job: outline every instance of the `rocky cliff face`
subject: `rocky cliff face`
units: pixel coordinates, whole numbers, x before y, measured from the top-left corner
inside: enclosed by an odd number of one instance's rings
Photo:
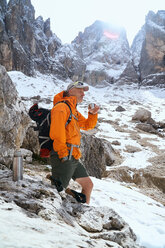
[[[122,80],[126,82],[129,81],[137,81],[137,75],[133,67],[131,55],[127,39],[125,30],[122,28],[114,27],[100,21],[96,21],[93,25],[85,29],[84,33],[79,33],[79,34],[72,43],[72,45],[79,55],[85,62],[86,66],[86,70],[83,76],[83,80],[90,84],[95,85],[102,83],[114,83]]]
[[[24,134],[30,120],[24,112],[24,108],[22,103],[19,101],[16,89],[8,75],[4,67],[0,66],[0,165],[5,165],[9,167],[11,166],[14,150],[16,147],[20,147],[23,141]]]
[[[135,65],[140,77],[142,84],[151,84],[155,85],[156,84],[165,85],[165,11],[163,10],[156,13],[150,11],[147,16],[145,24],[135,38],[132,47],[132,51]]]
[[[0,0],[1,5],[0,14],[0,62],[8,71],[13,70],[18,70],[23,72],[28,75],[32,75],[37,70],[43,73],[51,73],[62,79],[83,80],[93,86],[117,83],[128,83],[151,84],[153,85],[158,84],[164,87],[165,83],[165,33],[164,29],[165,25],[165,11],[160,11],[156,14],[152,12],[148,13],[145,24],[135,38],[131,50],[128,43],[125,30],[99,21],[97,21],[90,26],[86,28],[84,32],[80,32],[76,38],[69,44],[62,45],[60,40],[52,32],[50,28],[50,19],[44,21],[41,16],[35,19],[35,11],[30,0],[10,0],[8,4],[5,0]]]
[[[0,15],[0,63],[5,66],[7,70],[19,70],[23,72],[28,75],[32,75],[35,69],[40,71],[44,73],[45,72],[51,71],[51,67],[53,63],[52,59],[56,50],[61,44],[60,40],[58,39],[56,35],[51,33],[50,26],[50,21],[49,19],[44,22],[42,17],[35,18],[35,12],[30,0],[10,0],[7,6],[6,0],[3,0]]]

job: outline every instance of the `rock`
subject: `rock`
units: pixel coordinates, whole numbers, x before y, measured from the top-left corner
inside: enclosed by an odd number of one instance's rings
[[[149,124],[153,126],[154,127],[156,127],[156,120],[155,122],[152,118],[148,118],[146,122],[146,124]]]
[[[91,237],[96,239],[101,238],[107,240],[112,241],[120,245],[124,248],[124,247],[131,248],[140,247],[134,242],[136,241],[136,237],[131,228],[112,210],[107,207],[101,207],[100,209],[92,207],[93,208],[87,207],[80,210],[80,216],[76,217],[78,219],[78,223],[86,230],[89,232],[93,232],[97,234],[91,234]]]
[[[165,12],[163,9],[162,11],[158,11],[157,14],[151,11],[148,14],[146,18],[145,29],[146,34],[145,35],[145,41],[142,48],[141,59],[140,63],[141,73],[142,78],[150,74],[155,74],[153,73],[164,71],[164,64],[163,60],[164,54],[164,47],[165,43],[164,38],[164,34],[163,29],[159,28],[156,27],[156,25],[161,27],[165,26]]]
[[[137,110],[132,118],[132,120],[136,120],[139,121],[144,122],[151,118],[151,112],[145,109],[141,108]]]
[[[106,84],[104,83],[112,84],[118,81],[129,82],[133,80],[135,83],[137,80],[137,75],[131,61],[131,55],[128,42],[126,36],[126,31],[122,28],[116,27],[100,21],[96,21],[90,26],[85,29],[83,33],[81,31],[78,35],[72,42],[72,45],[79,55],[86,63],[86,69],[83,79],[88,83],[93,86],[98,85]],[[112,33],[117,38],[111,38]],[[119,67],[123,69],[119,71]],[[118,54],[116,57],[116,53]],[[102,51],[102,53],[99,52]]]
[[[165,84],[165,72],[161,72],[156,74],[151,74],[147,76],[142,80],[141,85],[148,86],[154,86],[156,85],[160,87],[160,88],[164,88]]]
[[[11,44],[10,40],[6,31],[5,24],[5,17],[7,9],[7,4],[6,0],[0,0],[0,64],[4,66],[7,70],[11,70],[12,68],[12,55]]]
[[[27,163],[32,163],[32,152],[30,150],[24,149],[22,148],[21,150],[20,148],[22,156],[24,161]]]
[[[7,8],[7,1],[5,0],[0,0],[0,17],[1,15],[3,19],[4,18]]]
[[[96,207],[74,203],[64,194],[63,200],[54,187],[49,184],[44,180],[38,180],[42,172],[37,171],[37,178],[24,173],[24,179],[18,182],[12,182],[12,174],[10,170],[0,170],[0,204],[12,203],[12,208],[5,210],[15,211],[17,205],[24,216],[23,216],[26,221],[26,216],[39,219],[41,223],[46,220],[48,225],[55,227],[55,232],[59,227],[60,222],[60,235],[66,234],[66,230],[74,233],[74,245],[78,245],[82,244],[82,247],[93,247],[103,247],[107,248],[109,247],[122,248],[120,247],[129,248],[141,248],[136,243],[136,236],[129,226],[115,211],[108,207]],[[28,173],[33,170],[30,165]],[[64,246],[67,246],[68,240],[64,242]],[[43,236],[48,234],[43,232]],[[55,242],[58,242],[57,237]],[[24,226],[20,227],[24,229]]]
[[[156,134],[158,134],[157,130],[155,128],[154,129],[152,125],[144,123],[140,123],[136,125],[136,129],[137,128],[145,132]]]
[[[0,163],[5,165],[9,167],[11,166],[13,157],[14,151],[16,147],[20,147],[23,141],[24,136],[29,123],[30,119],[27,115],[23,104],[19,101],[18,97],[17,92],[13,83],[9,77],[4,67],[0,65]]]
[[[134,64],[137,72],[139,76],[139,80],[141,85],[158,85],[161,87],[165,87],[165,73],[164,68],[165,62],[164,58],[165,48],[164,30],[165,24],[165,10],[159,10],[156,14],[151,10],[146,17],[145,24],[139,32],[133,41],[132,48],[131,46],[132,51]]]
[[[128,183],[133,183],[134,181],[133,182],[134,176],[135,171],[136,173],[136,169],[130,168],[126,166],[121,166],[119,167],[114,167],[108,172],[107,173],[107,177],[111,178],[118,181]]]
[[[15,0],[9,1],[1,0],[0,19],[0,63],[5,66],[7,70],[18,70],[28,75],[34,75],[36,69],[42,73],[50,73],[54,74],[60,79],[65,79],[69,78],[74,81],[79,80],[85,81],[91,85],[100,87],[110,84],[118,83],[118,87],[124,84],[132,84],[132,82],[144,85],[153,85],[158,84],[163,88],[165,84],[165,74],[164,67],[165,63],[164,46],[164,30],[165,10],[155,13],[151,11],[147,15],[145,24],[135,38],[132,46],[130,50],[125,29],[99,21],[95,21],[91,26],[85,28],[84,33],[80,32],[77,37],[73,40],[71,44],[62,44],[60,40],[50,29],[50,19],[45,20],[40,16],[35,19],[35,12],[30,0],[22,0],[24,1]]]
[[[122,106],[118,106],[115,110],[118,112],[121,112],[126,111]]]
[[[36,130],[35,132],[33,126],[29,126],[29,128],[28,128],[25,136],[21,147],[26,149],[29,150],[35,154],[39,155],[40,151],[40,147],[38,137],[38,133]]]
[[[129,153],[133,153],[141,151],[142,150],[138,147],[129,145],[126,145],[124,151],[128,152]]]
[[[117,140],[114,141],[113,140],[111,144],[115,145],[119,146],[117,145],[121,145],[121,143]]]
[[[124,227],[125,223],[124,222],[112,209],[110,210],[109,208],[103,207],[99,209],[95,208],[91,207],[93,208],[89,208],[83,209],[82,214],[78,220],[79,224],[86,230],[89,232],[101,232],[103,229],[108,230],[119,230],[121,231]]]
[[[81,146],[82,156],[81,160],[88,172],[90,176],[95,176],[93,177],[101,178],[105,172],[106,170],[106,166],[110,166],[114,163],[115,159],[115,152],[110,143],[111,142],[105,141],[107,140],[97,138],[89,134],[83,133],[82,132]]]
[[[68,44],[64,44],[61,48],[58,49],[55,55],[55,61],[57,61],[57,62],[54,69],[52,69],[56,71],[64,77],[68,77],[72,78],[73,81],[82,80],[82,78],[85,72],[86,66],[85,62],[81,57],[77,51],[75,50],[73,46]]]
[[[161,154],[149,159],[149,163],[153,164],[145,168],[142,168],[138,170],[134,168],[130,168],[125,166],[115,167],[111,168],[111,170],[107,172],[107,177],[108,177],[121,182],[129,183],[129,187],[131,187],[131,185],[138,187],[140,191],[144,194],[161,203],[165,206],[164,192],[165,194],[165,180],[164,176],[165,170],[165,158],[164,154]]]
[[[61,46],[61,42],[56,35],[51,32],[50,27],[50,18],[44,22],[42,18],[40,17],[35,20],[35,12],[30,0],[22,0],[24,1],[12,0],[14,1],[9,1],[8,6],[2,8],[0,14],[0,60],[1,64],[5,66],[9,70],[17,70],[21,71],[27,75],[33,75],[36,69],[42,72],[48,72],[52,71],[53,65],[52,59],[55,55],[55,51]]]

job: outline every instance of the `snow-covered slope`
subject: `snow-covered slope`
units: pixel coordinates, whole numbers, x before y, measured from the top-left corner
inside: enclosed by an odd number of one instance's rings
[[[91,86],[89,92],[86,93],[83,103],[78,106],[79,111],[86,116],[87,114],[87,107],[90,102],[95,102],[100,106],[99,119],[95,132],[95,136],[104,138],[111,142],[118,140],[121,144],[118,146],[114,146],[114,149],[120,153],[122,157],[122,163],[114,166],[120,166],[125,165],[131,168],[143,168],[152,164],[147,159],[156,155],[156,152],[164,153],[164,140],[162,137],[146,133],[138,133],[140,140],[147,138],[156,148],[153,151],[152,146],[143,147],[142,144],[135,139],[129,134],[135,130],[135,123],[131,121],[133,115],[138,108],[142,107],[151,111],[153,120],[165,122],[165,90],[157,88],[137,88],[137,85],[127,86],[112,85],[104,88],[95,88]],[[138,238],[138,243],[148,248],[165,248],[165,207],[159,203],[140,193],[138,189],[128,184],[115,181],[109,178],[105,178],[101,180],[92,177],[94,184],[94,188],[91,201],[91,205],[96,206],[108,206],[114,209],[133,229]],[[1,229],[1,236],[5,247],[11,247],[12,241],[10,238],[7,243],[5,234],[9,227],[12,226],[10,230],[11,237],[17,232],[27,227],[28,222],[28,238],[24,247],[39,247],[45,247],[42,245],[43,239],[49,241],[47,247],[53,247],[50,243],[53,228],[56,233],[57,226],[53,223],[42,224],[40,219],[35,219],[35,229],[32,231],[38,234],[35,237],[35,246],[32,240],[32,234],[30,230],[34,227],[34,220],[26,217],[18,212],[18,208],[12,204],[2,203],[0,211],[3,215],[2,221],[3,225],[3,229]],[[60,81],[52,76],[38,74],[35,78],[25,76],[20,72],[9,72],[9,74],[15,84],[20,96],[24,99],[27,109],[38,99],[33,96],[40,96],[39,105],[43,107],[52,108],[53,95],[66,88],[69,82]],[[15,209],[15,213],[22,225],[16,225],[15,219],[15,215],[9,212],[10,220],[6,218],[6,211],[10,208]],[[66,227],[60,231],[61,236],[57,236],[52,239],[53,242],[59,242],[67,232]],[[130,154],[126,150],[127,145],[131,145],[141,150]],[[69,239],[78,241],[78,236],[68,230]],[[120,105],[125,108],[125,112],[117,112],[115,108]],[[19,243],[14,247],[21,247]],[[69,242],[67,247],[72,247]],[[46,102],[47,97],[50,101]]]
[[[152,112],[152,118],[157,121],[165,122],[165,90],[154,87],[150,88],[146,88],[142,87],[139,89],[136,84],[129,86],[123,86],[112,85],[102,88],[98,88],[90,86],[90,90],[86,95],[82,104],[77,107],[81,113],[87,116],[87,107],[89,103],[94,102],[100,106],[99,119],[101,120],[98,122],[96,136],[102,138],[104,138],[111,142],[119,140],[121,144],[117,148],[123,157],[123,163],[119,165],[125,165],[134,168],[143,168],[149,165],[148,159],[155,155],[155,154],[151,148],[147,148],[143,149],[136,140],[133,140],[130,133],[134,133],[136,123],[131,122],[133,114],[140,108],[145,108]],[[53,76],[50,76],[39,74],[35,77],[28,77],[20,72],[9,72],[9,74],[15,84],[21,98],[22,96],[28,110],[35,102],[39,102],[40,107],[52,108],[53,104],[53,96],[57,93],[67,88],[69,81],[64,82],[57,79]],[[160,150],[164,148],[164,141],[161,137],[150,134],[140,133],[140,138],[142,139],[147,137],[152,138],[151,144],[156,144]],[[141,151],[131,154],[123,151],[127,145],[131,145],[141,149]],[[121,112],[117,112],[116,109],[120,105],[127,111]]]

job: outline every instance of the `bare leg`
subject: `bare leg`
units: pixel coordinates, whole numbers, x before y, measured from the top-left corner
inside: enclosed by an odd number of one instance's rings
[[[77,178],[76,181],[77,182],[82,186],[82,193],[86,195],[86,203],[89,204],[90,202],[90,196],[93,188],[93,184],[92,180],[88,177],[83,177],[81,178]]]

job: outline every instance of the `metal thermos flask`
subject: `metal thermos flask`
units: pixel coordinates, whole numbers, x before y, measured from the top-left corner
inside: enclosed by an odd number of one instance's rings
[[[14,154],[13,165],[13,181],[18,181],[23,179],[23,158],[20,150],[16,150]]]

